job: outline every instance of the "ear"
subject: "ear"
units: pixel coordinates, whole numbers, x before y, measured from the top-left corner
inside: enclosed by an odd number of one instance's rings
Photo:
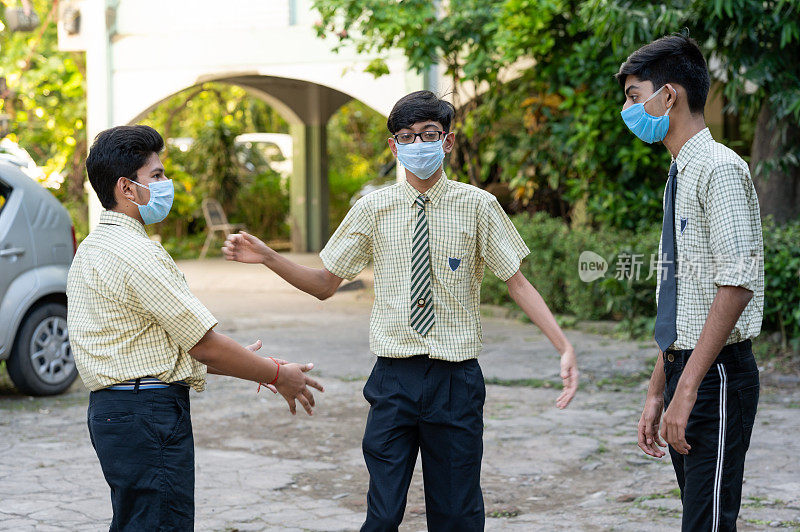
[[[447,133],[444,140],[443,145],[443,151],[446,153],[450,153],[454,147],[455,139],[455,132],[451,131],[452,132]]]
[[[665,103],[665,108],[670,110],[674,107],[677,102],[677,91],[673,85],[669,83],[665,84],[665,88],[664,92],[666,96]]]
[[[134,185],[131,184],[130,180],[124,177],[119,177],[116,184],[115,188],[116,190],[122,198],[126,198],[133,201],[137,199],[134,189]]]
[[[397,157],[397,148],[395,138],[391,137],[387,139],[388,144],[392,152],[394,157]]]

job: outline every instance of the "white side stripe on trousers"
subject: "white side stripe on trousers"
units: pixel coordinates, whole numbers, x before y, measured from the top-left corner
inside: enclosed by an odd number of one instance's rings
[[[714,483],[713,502],[712,532],[719,532],[719,526],[721,507],[721,493],[723,472],[724,456],[726,438],[727,404],[727,375],[723,364],[716,364],[720,378],[719,417],[718,442],[718,448]]]

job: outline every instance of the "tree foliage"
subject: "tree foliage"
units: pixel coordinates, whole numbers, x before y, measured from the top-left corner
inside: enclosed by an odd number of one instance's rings
[[[210,197],[218,199],[233,222],[244,222],[251,231],[265,238],[286,238],[288,229],[283,221],[288,212],[288,183],[283,183],[280,175],[266,167],[247,169],[234,141],[237,135],[247,132],[289,133],[288,123],[273,109],[264,102],[251,96],[240,87],[218,83],[206,83],[180,92],[160,104],[140,122],[158,130],[167,141],[162,157],[167,174],[176,184],[176,196],[170,215],[157,229],[162,236],[180,238],[203,231],[204,225],[201,204],[203,198]],[[174,142],[182,138],[185,142]]]
[[[389,167],[394,158],[387,144],[388,132],[384,117],[361,102],[353,100],[340,108],[331,118],[327,127],[329,192],[330,196],[329,225],[331,233],[337,228],[350,208],[350,200],[365,183],[374,180],[381,180],[380,174],[383,170],[389,180],[395,175],[393,169]]]
[[[8,98],[0,101],[2,112],[10,117],[8,137],[29,151],[38,164],[44,167],[57,196],[71,205],[81,201],[84,177],[82,166],[86,153],[85,59],[82,53],[57,51],[56,3],[46,0],[33,0],[32,5],[42,20],[41,26],[32,32],[12,32],[7,29],[0,30],[0,76],[5,77],[10,94]],[[5,20],[5,7],[18,7],[18,2],[3,0],[0,4],[0,19]],[[85,217],[85,213],[74,209],[73,214]]]
[[[798,53],[800,14],[798,0],[681,0],[664,5],[638,0],[468,0],[443,3],[412,0],[397,2],[350,0],[315,0],[323,19],[318,28],[320,35],[331,34],[365,52],[388,54],[395,47],[405,52],[411,66],[422,72],[439,63],[453,80],[459,114],[457,124],[460,147],[450,162],[474,184],[488,186],[501,181],[510,185],[515,206],[570,217],[587,213],[592,221],[631,229],[657,222],[668,154],[661,146],[648,146],[633,138],[618,116],[624,98],[612,76],[630,52],[655,38],[685,28],[698,40],[711,61],[713,78],[724,83],[725,110],[746,122],[742,130],[760,133],[753,122],[767,103],[774,111],[772,125],[790,132],[800,121],[800,93]],[[774,140],[783,144],[777,155],[784,170],[798,161],[792,135],[783,134]],[[377,74],[384,72],[372,62],[370,68]]]

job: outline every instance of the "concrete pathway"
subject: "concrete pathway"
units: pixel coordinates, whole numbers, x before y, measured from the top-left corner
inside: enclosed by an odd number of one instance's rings
[[[314,361],[328,391],[319,395],[315,417],[290,416],[282,399],[264,391],[256,396],[255,385],[211,375],[206,393],[191,395],[197,456],[197,530],[358,530],[365,512],[367,476],[359,445],[368,408],[360,392],[374,360],[367,347],[372,280],[368,271],[326,303],[296,291],[264,268],[209,260],[180,263],[192,288],[219,319],[219,330],[246,344],[262,338],[263,352],[298,361]],[[578,351],[583,387],[568,411],[559,411],[553,406],[558,393],[558,358],[546,339],[531,325],[515,320],[484,316],[485,350],[480,360],[487,380],[483,482],[488,530],[679,530],[680,503],[668,458],[657,461],[646,457],[635,444],[635,430],[654,353],[653,347],[572,331],[566,332]],[[107,528],[111,513],[107,488],[89,440],[85,422],[87,393],[79,381],[67,394],[54,398],[29,398],[16,395],[3,376],[0,387],[0,530],[99,530]],[[764,387],[748,460],[739,530],[764,530],[776,527],[800,530],[800,467],[796,458],[800,428],[800,389]],[[426,530],[421,468],[417,465],[402,531]],[[292,256],[307,265],[320,264],[314,255]]]

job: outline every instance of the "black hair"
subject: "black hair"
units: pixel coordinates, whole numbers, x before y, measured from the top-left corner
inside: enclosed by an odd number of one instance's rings
[[[445,132],[449,132],[451,123],[455,114],[454,105],[440,98],[428,89],[411,93],[401,98],[393,107],[388,117],[387,127],[392,135],[404,128],[409,128],[415,123],[425,121],[436,121],[441,123]]]
[[[159,153],[164,147],[164,141],[160,134],[151,127],[142,125],[114,127],[103,131],[96,137],[90,149],[86,162],[86,168],[89,180],[103,207],[109,209],[115,207],[114,190],[119,177],[126,177],[135,181],[139,169],[144,166],[153,153]]]
[[[710,78],[706,62],[699,47],[694,39],[690,39],[687,32],[662,37],[638,49],[627,58],[615,76],[620,85],[624,89],[627,76],[633,75],[643,81],[652,81],[655,90],[668,83],[680,84],[686,91],[689,108],[693,114],[703,113],[710,86]]]

